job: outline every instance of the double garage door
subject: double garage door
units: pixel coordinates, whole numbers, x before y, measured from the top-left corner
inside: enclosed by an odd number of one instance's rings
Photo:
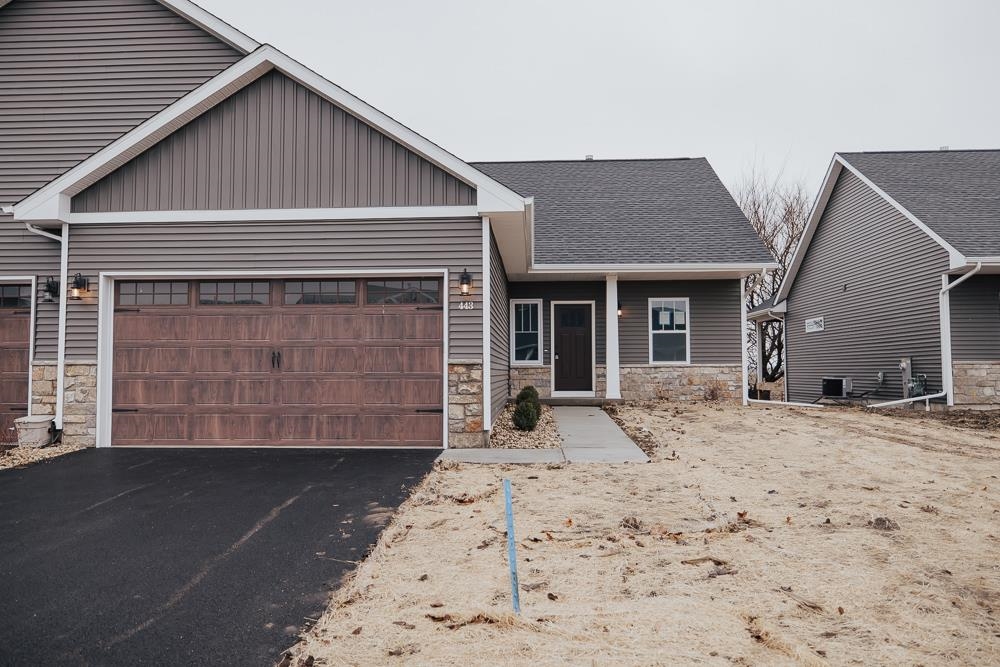
[[[443,395],[444,383],[442,287],[440,278],[277,280],[118,281],[115,285],[112,430],[112,445],[193,446],[366,446],[441,447],[443,435]]]

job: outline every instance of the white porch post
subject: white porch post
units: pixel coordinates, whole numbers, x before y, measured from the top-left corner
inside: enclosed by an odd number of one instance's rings
[[[618,312],[618,282],[617,275],[609,274],[606,279],[606,399],[621,399],[620,380]]]
[[[747,317],[745,279],[741,277],[738,281],[740,299],[739,303],[740,311],[740,321],[741,333],[740,337],[742,374],[741,382],[742,386],[741,391],[741,399],[744,406],[749,405],[748,382],[748,377],[749,357],[747,348],[748,344]]]

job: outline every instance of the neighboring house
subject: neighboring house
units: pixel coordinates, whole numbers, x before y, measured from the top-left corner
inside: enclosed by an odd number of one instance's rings
[[[874,402],[925,394],[949,405],[997,406],[1000,400],[1000,151],[940,151],[917,152],[841,153],[835,155],[786,278],[775,297],[750,313],[751,319],[784,319],[786,367],[785,383],[788,400],[805,403],[840,394]]]
[[[76,0],[71,11],[45,0],[0,2],[0,76],[6,81],[0,118],[0,310],[0,408],[6,421],[26,411],[51,417],[67,442],[89,445],[481,446],[512,391],[529,382],[555,397],[740,397],[743,392],[742,278],[775,265],[727,192],[704,159],[468,164],[268,45],[260,45],[186,0]]]

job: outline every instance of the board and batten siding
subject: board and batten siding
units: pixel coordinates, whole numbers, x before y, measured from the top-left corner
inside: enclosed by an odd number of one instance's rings
[[[491,394],[492,419],[494,423],[508,401],[509,394],[509,316],[508,281],[500,252],[492,232],[490,232],[490,309],[491,377],[487,380],[490,384]]]
[[[739,280],[672,281],[640,282],[618,280],[619,300],[622,307],[622,316],[619,320],[619,344],[620,364],[624,366],[649,365],[649,323],[648,300],[652,298],[689,298],[691,364],[738,364],[742,361],[740,335],[741,322]]]
[[[552,339],[551,316],[551,301],[595,301],[594,318],[595,327],[596,361],[598,365],[604,364],[606,355],[605,296],[606,285],[603,281],[571,282],[511,282],[508,287],[509,299],[543,299],[542,323],[543,327],[543,365],[551,365],[551,343]]]
[[[0,204],[14,204],[239,60],[243,54],[153,0],[14,0],[0,9],[0,157]]]
[[[338,270],[361,270],[449,268],[449,358],[482,360],[483,348],[482,291],[477,289],[470,298],[458,296],[458,278],[466,266],[476,285],[482,285],[482,224],[479,218],[432,220],[287,222],[277,223],[217,223],[141,225],[77,225],[71,231],[69,274],[80,272],[91,279],[92,292],[85,299],[69,302],[67,318],[67,359],[71,361],[96,359],[98,314],[98,276],[100,272],[143,271],[189,271],[193,274],[209,270],[265,270],[279,277],[283,270],[324,270],[335,276]],[[474,300],[474,310],[458,310],[459,301]]]
[[[476,200],[475,189],[278,71],[269,72],[72,198],[72,211],[85,213],[135,211],[474,205]]]
[[[43,288],[49,275],[59,280],[60,266],[60,246],[58,242],[27,231],[23,224],[13,222],[11,216],[0,215],[0,276],[37,276],[37,288],[34,297],[36,301],[35,342],[35,360],[55,360],[57,355],[58,303],[45,301]]]
[[[874,398],[902,398],[902,382],[898,365],[901,358],[911,357],[913,374],[927,374],[929,392],[941,392],[942,382],[938,295],[941,285],[941,274],[948,270],[949,260],[947,252],[847,169],[839,177],[790,291],[786,319],[786,346],[788,400],[810,402],[820,397],[822,377],[852,377],[854,392],[873,392]],[[823,317],[825,330],[806,333],[805,320]],[[879,388],[877,372],[885,372],[885,383]]]
[[[950,291],[952,355],[954,361],[1000,361],[1000,275],[980,275],[973,277]]]

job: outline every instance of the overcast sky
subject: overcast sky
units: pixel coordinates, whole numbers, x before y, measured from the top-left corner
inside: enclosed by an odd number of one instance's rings
[[[756,162],[792,181],[798,179],[814,194],[834,151],[1000,147],[1000,3],[995,0],[869,0],[689,2],[406,0],[199,0],[200,4],[258,40],[273,45],[467,161],[539,159],[706,156],[730,188]]]

